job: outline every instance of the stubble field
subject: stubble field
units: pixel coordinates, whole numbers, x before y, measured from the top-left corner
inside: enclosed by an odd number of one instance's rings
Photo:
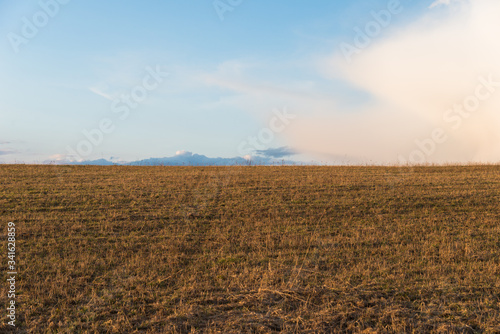
[[[500,166],[389,167],[136,167],[52,166],[0,165],[0,222],[3,248],[0,300],[5,313],[0,324],[0,332],[7,332],[7,222],[16,223],[17,299],[17,330],[32,333],[430,333],[500,333]]]

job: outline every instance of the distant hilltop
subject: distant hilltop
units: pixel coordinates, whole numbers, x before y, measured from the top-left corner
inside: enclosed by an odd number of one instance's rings
[[[215,158],[211,158],[204,155],[194,154],[190,152],[184,152],[171,157],[157,158],[152,158],[129,162],[119,162],[103,159],[79,161],[78,162],[61,160],[62,161],[46,161],[45,163],[80,165],[97,165],[101,166],[114,165],[145,166],[210,166],[261,165],[279,165],[283,164],[288,165],[299,165],[300,163],[293,161],[267,157],[253,157]]]

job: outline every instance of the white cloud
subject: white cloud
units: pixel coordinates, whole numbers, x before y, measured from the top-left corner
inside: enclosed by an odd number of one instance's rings
[[[436,1],[432,3],[429,7],[429,8],[433,8],[441,5],[450,5],[450,4],[452,0],[436,0]]]
[[[49,157],[50,160],[59,161],[66,160],[67,158],[66,154],[54,154]]]
[[[311,114],[318,110],[333,110],[338,109],[338,99],[331,94],[331,89],[309,79],[302,79],[299,75],[291,74],[289,80],[279,75],[275,75],[277,64],[266,64],[244,63],[237,61],[231,61],[221,64],[213,73],[204,73],[198,76],[199,80],[208,86],[217,87],[225,90],[217,102],[204,105],[212,109],[229,108],[246,111],[264,126],[266,126],[273,109],[286,107],[290,107],[296,114]],[[282,65],[281,71],[292,73],[298,68],[294,65]]]
[[[114,100],[114,98],[110,95],[102,91],[103,90],[97,87],[89,87],[89,90],[94,93],[109,100]]]
[[[459,129],[451,131],[449,123],[444,122],[443,116],[447,110],[475,93],[480,77],[488,77],[491,73],[495,81],[500,81],[500,47],[496,41],[496,36],[500,35],[500,2],[492,0],[477,0],[457,11],[442,14],[433,13],[406,27],[393,27],[399,29],[388,37],[374,41],[372,45],[360,53],[352,64],[348,64],[340,54],[333,55],[324,65],[323,70],[336,80],[341,78],[374,98],[374,102],[364,107],[360,113],[342,116],[326,112],[321,119],[312,118],[295,123],[294,134],[297,141],[292,146],[305,149],[314,148],[328,154],[353,153],[368,160],[385,161],[392,156],[394,161],[398,154],[406,155],[416,148],[415,141],[429,137],[433,129],[441,127],[447,131],[450,140],[438,147],[437,151],[427,158],[432,162],[457,161],[500,161],[500,116],[497,112],[500,108],[500,88],[473,114],[463,121]]]
[[[432,9],[433,9],[437,7],[446,6],[453,6],[454,4],[461,5],[459,6],[463,5],[468,4],[474,1],[483,1],[481,0],[436,0],[427,8]]]
[[[493,0],[480,0],[470,1],[452,0],[441,5],[463,4],[467,5],[440,11],[430,11],[411,25],[389,27],[386,36],[375,39],[370,46],[362,51],[350,65],[340,54],[335,54],[320,64],[320,72],[327,75],[334,82],[342,81],[344,86],[354,87],[362,102],[349,100],[340,89],[330,89],[329,94],[322,94],[321,85],[295,85],[285,80],[263,82],[252,78],[244,71],[245,67],[235,63],[225,64],[216,72],[204,77],[206,83],[236,92],[236,98],[228,102],[252,112],[265,122],[266,112],[274,107],[287,106],[297,115],[297,120],[291,123],[279,136],[286,139],[286,144],[303,153],[315,153],[329,161],[342,159],[347,162],[398,162],[398,155],[406,156],[416,148],[416,140],[427,139],[435,128],[444,128],[450,140],[440,145],[435,153],[427,157],[428,162],[442,162],[500,161],[500,113],[500,90],[481,105],[480,109],[464,121],[458,130],[450,130],[450,124],[443,121],[445,112],[475,92],[480,76],[487,77],[492,73],[495,80],[500,81],[500,48],[494,37],[500,35],[500,2]],[[347,99],[351,106],[345,107]]]
[[[192,152],[188,152],[184,150],[178,150],[180,151],[176,151],[176,156],[191,156],[192,154]]]

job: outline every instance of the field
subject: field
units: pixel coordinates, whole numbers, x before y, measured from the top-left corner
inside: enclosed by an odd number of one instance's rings
[[[347,167],[123,167],[2,165],[0,169],[0,222],[2,233],[2,280],[0,301],[5,312],[7,303],[7,222],[16,223],[17,299],[18,332],[39,333],[444,333],[500,333],[500,166]],[[9,332],[6,314],[1,316],[0,332]]]

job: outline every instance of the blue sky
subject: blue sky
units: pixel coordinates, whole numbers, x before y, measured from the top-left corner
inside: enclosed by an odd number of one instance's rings
[[[134,1],[56,0],[28,1],[0,0],[0,127],[0,162],[95,159],[102,158],[128,161],[153,157],[171,156],[182,150],[213,156],[229,157],[253,154],[250,149],[260,150],[289,146],[302,152],[296,159],[334,159],[348,155],[354,160],[378,159],[360,149],[339,145],[345,140],[370,145],[370,137],[329,137],[328,123],[339,133],[345,130],[364,132],[362,124],[369,121],[369,116],[356,121],[345,119],[344,115],[360,115],[373,109],[373,102],[381,99],[376,90],[359,82],[354,75],[342,75],[339,67],[327,68],[330,60],[343,55],[340,48],[343,42],[354,46],[355,28],[374,21],[373,13],[387,10],[395,0],[347,1],[235,1],[153,0],[145,2]],[[389,23],[377,32],[366,48],[377,50],[377,44],[389,43],[400,34],[433,12],[434,18],[451,17],[448,1],[429,9],[433,1],[400,1],[398,13],[391,16]],[[124,113],[116,109],[124,95],[134,92],[146,92],[147,96]],[[269,129],[279,110],[293,116],[270,135]],[[411,137],[407,148],[395,147],[391,154],[410,152],[413,141]],[[243,150],[241,144],[261,135],[258,144],[247,144]],[[360,59],[360,68],[368,63],[378,67],[371,59]],[[159,81],[155,83],[150,71],[162,73]],[[326,148],[321,148],[309,137],[316,137]],[[101,122],[107,123],[107,133],[99,129]],[[95,135],[93,144],[83,131]],[[145,90],[144,79],[155,88]],[[38,31],[30,31],[28,24]]]

